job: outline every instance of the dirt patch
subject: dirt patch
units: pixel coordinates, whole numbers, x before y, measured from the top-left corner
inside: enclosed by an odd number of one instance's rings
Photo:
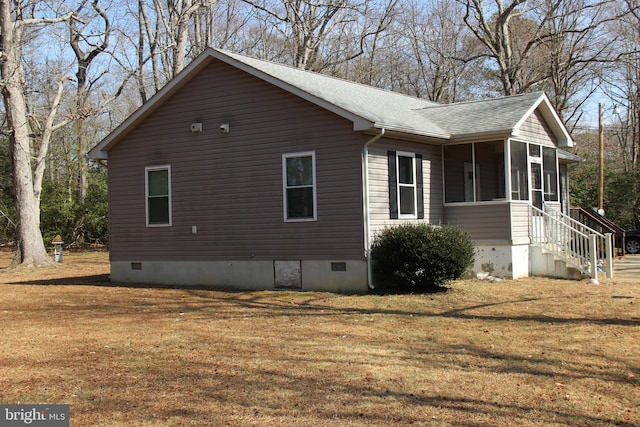
[[[4,403],[70,403],[72,426],[274,426],[400,425],[477,426],[631,426],[640,424],[640,284],[610,281],[596,287],[585,282],[533,279],[488,283],[476,281],[457,281],[448,292],[432,295],[347,296],[324,293],[269,292],[239,292],[123,286],[108,282],[108,265],[106,253],[66,253],[61,267],[0,274],[0,379],[0,401]],[[10,264],[10,254],[0,254],[0,266]]]

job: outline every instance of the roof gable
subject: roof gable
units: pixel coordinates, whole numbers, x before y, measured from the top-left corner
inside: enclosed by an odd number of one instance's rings
[[[422,99],[295,68],[216,49],[209,48],[188,65],[181,73],[169,82],[146,103],[138,109],[88,153],[90,159],[106,159],[109,151],[134,128],[213,61],[221,61],[285,90],[351,121],[355,132],[379,129],[444,140],[454,140],[482,135],[517,136],[520,127],[535,110],[539,109],[561,146],[571,146],[571,138],[543,93],[527,94],[479,101],[450,104],[439,104]]]

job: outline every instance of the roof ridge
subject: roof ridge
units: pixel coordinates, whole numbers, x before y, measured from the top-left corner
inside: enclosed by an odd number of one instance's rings
[[[430,104],[435,107],[442,105],[446,105],[437,102],[388,89],[386,89],[371,85],[327,74],[324,74],[317,71],[301,69],[288,64],[262,59],[231,51],[222,49],[214,48],[214,50],[231,57],[238,56],[247,60],[244,64],[251,65],[246,62],[257,61],[289,69],[295,72],[305,73],[315,75],[320,77],[334,80],[351,85],[365,88],[368,90],[373,90],[394,96],[400,96]],[[260,71],[265,72],[262,68]]]
[[[438,105],[434,105],[418,109],[417,111],[427,109],[432,109],[442,107],[446,107],[466,105],[477,103],[500,102],[504,102],[513,98],[531,96],[531,97],[536,96],[536,98],[543,95],[546,92],[542,91],[537,91],[531,92],[497,97],[491,98],[477,99],[457,102],[445,104],[441,103],[434,103]]]

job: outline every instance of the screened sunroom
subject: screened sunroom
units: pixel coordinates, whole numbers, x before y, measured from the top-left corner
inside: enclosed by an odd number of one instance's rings
[[[444,146],[444,166],[445,204],[525,201],[539,208],[545,203],[559,203],[560,196],[557,152],[556,148],[538,144],[523,142],[511,139],[507,141],[479,142]]]
[[[559,171],[557,147],[510,138],[506,140],[452,144],[443,147],[444,193],[444,215],[446,224],[458,226],[465,230],[476,243],[478,253],[476,271],[486,271],[501,277],[522,277],[531,274],[529,250],[530,238],[531,206],[561,209],[561,181]]]

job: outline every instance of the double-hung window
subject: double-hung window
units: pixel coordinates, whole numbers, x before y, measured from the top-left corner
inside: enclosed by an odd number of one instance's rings
[[[317,215],[316,200],[316,183],[315,160],[315,152],[284,154],[283,157],[284,217],[285,221],[311,221],[316,220]]]
[[[422,156],[415,153],[388,151],[390,214],[392,219],[413,218],[424,218],[423,193],[422,160]]]
[[[398,199],[399,213],[400,217],[407,216],[414,217],[416,214],[416,184],[415,161],[415,155],[408,153],[398,153],[397,158],[398,192]]]
[[[145,167],[146,214],[146,218],[147,226],[170,226],[172,222],[171,207],[171,170],[169,164],[164,166]]]

